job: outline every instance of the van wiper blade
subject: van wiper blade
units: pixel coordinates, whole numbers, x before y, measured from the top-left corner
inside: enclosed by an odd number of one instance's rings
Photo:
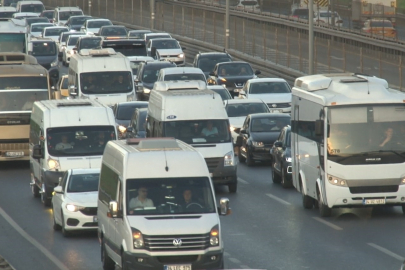
[[[337,161],[340,162],[341,162],[350,158],[355,157],[363,156],[367,156],[374,153],[392,153],[401,157],[405,158],[405,152],[400,152],[393,150],[377,150],[373,151],[367,151],[353,154],[342,158]],[[340,156],[335,156],[338,157]]]

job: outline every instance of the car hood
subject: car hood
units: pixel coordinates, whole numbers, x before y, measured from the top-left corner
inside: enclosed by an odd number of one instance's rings
[[[292,97],[291,93],[284,93],[282,94],[249,94],[249,98],[254,99],[261,99],[263,102],[268,103],[290,103],[292,99]]]
[[[162,56],[173,55],[177,55],[182,53],[184,52],[180,49],[158,49],[160,55]]]
[[[92,192],[84,192],[70,193],[66,193],[66,201],[69,203],[75,203],[79,205],[79,206],[92,207],[97,207],[98,193],[98,191],[94,191]]]
[[[250,135],[250,139],[254,141],[257,141],[262,142],[266,144],[273,144],[277,139],[279,137],[280,131],[272,132],[252,132],[251,130]]]
[[[229,117],[229,119],[230,125],[234,127],[235,128],[241,128],[246,118],[246,116],[242,116],[244,117]]]

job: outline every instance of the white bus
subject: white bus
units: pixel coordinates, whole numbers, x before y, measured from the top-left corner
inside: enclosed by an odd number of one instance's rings
[[[303,207],[309,209],[313,207],[319,208],[321,216],[326,217],[331,215],[332,208],[392,205],[401,206],[405,214],[405,93],[390,89],[386,81],[375,77],[353,74],[330,74],[326,75],[314,75],[297,78],[292,91],[292,142],[293,184],[296,189],[302,193]]]

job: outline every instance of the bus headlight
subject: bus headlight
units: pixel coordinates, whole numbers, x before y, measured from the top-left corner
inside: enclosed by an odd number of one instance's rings
[[[132,228],[131,227],[132,231],[133,241],[133,245],[135,249],[139,249],[144,247],[144,243],[142,234],[139,230]]]
[[[224,166],[234,166],[234,155],[233,151],[231,151],[227,153],[224,157]]]
[[[333,185],[345,187],[347,187],[347,184],[345,180],[328,174],[327,176],[329,183],[331,183]]]
[[[49,170],[58,170],[59,168],[59,162],[56,160],[52,159],[48,159],[47,163],[48,165]]]
[[[210,244],[211,246],[215,246],[219,245],[219,229],[218,225],[217,225],[213,227],[210,232]]]

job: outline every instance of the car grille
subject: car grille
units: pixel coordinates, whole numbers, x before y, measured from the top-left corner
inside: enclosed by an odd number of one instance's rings
[[[353,194],[366,193],[384,193],[397,192],[399,187],[398,185],[394,185],[390,186],[371,186],[355,187],[351,187],[349,188],[351,193]]]
[[[219,163],[221,159],[222,158],[205,158],[206,163],[209,170],[209,172],[213,172],[219,165]]]
[[[197,261],[198,257],[198,255],[187,255],[183,256],[157,256],[157,260],[161,263],[173,264],[186,263],[191,263]]]
[[[29,149],[29,145],[27,141],[27,143],[15,143],[11,142],[9,143],[0,143],[0,151],[4,151],[21,150],[27,150]]]
[[[87,216],[93,216],[97,215],[97,207],[87,207],[79,211],[83,214]]]
[[[287,108],[292,106],[288,103],[269,103],[267,104],[269,108]],[[275,107],[272,105],[276,105]]]
[[[188,250],[203,250],[209,247],[209,234],[208,234],[190,235],[178,235],[156,236],[152,236],[144,235],[145,249],[152,251],[173,251],[178,252],[179,250],[183,251]],[[181,240],[181,245],[175,246],[173,242],[176,238]]]

